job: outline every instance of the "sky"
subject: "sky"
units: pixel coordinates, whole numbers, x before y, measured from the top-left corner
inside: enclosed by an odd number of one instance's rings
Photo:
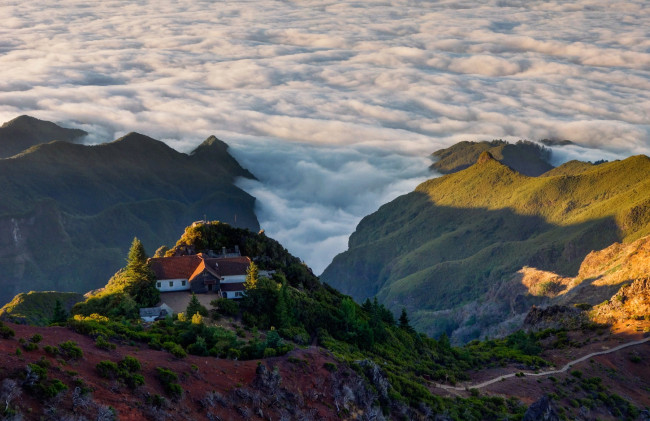
[[[588,160],[613,159],[641,153],[650,154],[650,9],[644,0],[439,0],[369,0],[235,1],[165,0],[100,1],[56,0],[26,1],[2,0],[0,12],[0,122],[25,114],[90,131],[89,143],[110,141],[130,131],[142,132],[186,153],[212,134],[228,143],[234,156],[258,178],[258,182],[242,180],[239,185],[258,198],[256,212],[265,231],[320,273],[336,254],[347,248],[347,239],[361,218],[430,177],[428,154],[462,140],[571,139],[577,146],[554,149],[555,164],[576,158]]]

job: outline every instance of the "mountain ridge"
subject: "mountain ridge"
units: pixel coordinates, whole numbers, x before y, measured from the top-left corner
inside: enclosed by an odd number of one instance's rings
[[[53,289],[81,292],[103,285],[121,264],[125,250],[134,235],[139,236],[149,250],[174,240],[187,224],[207,216],[259,231],[259,223],[254,212],[254,198],[233,184],[237,177],[253,176],[229,154],[225,143],[210,138],[191,154],[178,152],[164,143],[142,134],[130,133],[112,142],[90,146],[60,141],[54,141],[37,145],[9,158],[0,159],[0,191],[4,192],[0,206],[0,282],[7,287],[0,294],[0,302],[5,302],[19,292],[43,289]],[[76,261],[74,266],[65,265],[65,261]]]
[[[576,174],[535,177],[525,176],[486,155],[481,161],[464,170],[426,181],[418,186],[412,193],[399,197],[363,219],[350,237],[348,250],[338,255],[322,274],[323,281],[360,301],[375,295],[393,311],[405,306],[411,313],[416,326],[433,335],[443,332],[450,334],[459,327],[443,318],[431,319],[429,314],[447,309],[451,310],[480,298],[495,283],[527,265],[556,272],[565,276],[577,274],[581,260],[592,250],[604,248],[616,241],[632,241],[650,233],[650,159],[644,155],[593,166]]]

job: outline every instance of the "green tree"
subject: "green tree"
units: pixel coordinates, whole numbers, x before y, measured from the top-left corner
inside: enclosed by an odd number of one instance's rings
[[[244,284],[245,291],[256,289],[259,278],[259,272],[257,266],[252,260],[246,272],[246,276]]]
[[[289,327],[292,321],[290,315],[290,300],[287,288],[288,288],[286,279],[284,280],[280,289],[278,296],[274,314],[274,323],[277,328],[282,328]]]
[[[55,303],[53,314],[51,321],[51,323],[64,323],[66,322],[68,318],[68,313],[63,307],[60,301],[60,300],[57,299]]]
[[[346,332],[351,332],[354,328],[357,320],[356,313],[356,305],[352,299],[346,296],[341,302],[340,311],[341,311],[342,319]]]
[[[127,264],[123,273],[124,290],[131,295],[140,306],[147,307],[155,306],[158,302],[160,298],[160,293],[155,284],[155,276],[147,262],[147,257],[143,246],[139,239],[134,238],[127,259]]]
[[[399,318],[398,323],[399,328],[404,330],[410,333],[414,333],[415,331],[410,324],[410,322],[405,308],[402,308],[401,314]]]
[[[197,313],[203,316],[208,316],[208,310],[200,303],[198,299],[194,293],[192,293],[192,296],[188,305],[186,309],[185,314],[189,320]]]

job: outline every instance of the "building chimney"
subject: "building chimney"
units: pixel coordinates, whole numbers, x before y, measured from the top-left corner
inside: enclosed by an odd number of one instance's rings
[[[235,245],[235,252],[237,255],[241,255],[240,254],[239,246],[237,245]]]
[[[225,258],[226,255],[226,247],[222,247],[222,253]]]

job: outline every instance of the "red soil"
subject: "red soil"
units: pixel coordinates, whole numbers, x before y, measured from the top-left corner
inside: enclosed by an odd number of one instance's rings
[[[78,334],[67,328],[59,327],[35,327],[5,323],[16,332],[15,339],[0,340],[0,378],[17,377],[27,365],[43,357],[51,362],[52,366],[48,371],[49,378],[56,378],[68,385],[69,390],[61,395],[56,406],[64,411],[72,412],[70,393],[75,388],[72,381],[75,376],[82,379],[93,389],[92,396],[95,403],[113,407],[117,412],[120,420],[139,420],[155,418],[198,420],[207,419],[207,410],[225,420],[279,418],[281,411],[286,410],[280,406],[263,408],[264,418],[253,412],[239,411],[232,405],[204,408],[200,403],[207,393],[215,391],[228,398],[238,389],[245,388],[254,389],[253,383],[259,361],[238,361],[192,356],[179,360],[167,352],[148,349],[146,345],[137,346],[119,345],[116,350],[105,351],[96,347],[92,338]],[[303,411],[308,410],[314,419],[330,420],[339,419],[334,408],[332,393],[333,375],[323,367],[325,362],[337,363],[329,353],[321,349],[312,347],[304,350],[295,350],[285,356],[263,360],[270,370],[277,366],[282,378],[281,387],[296,395]],[[145,378],[145,385],[134,391],[114,380],[109,380],[98,377],[95,365],[102,360],[118,362],[128,355],[138,358],[142,365],[141,373]],[[157,366],[167,367],[177,374],[185,395],[177,402],[170,401],[155,375]],[[83,359],[68,362],[48,355],[42,348],[47,345],[55,346],[68,339],[76,342],[83,349]],[[40,419],[47,404],[25,393],[12,404],[17,405],[25,419]],[[165,396],[170,405],[155,416],[145,402],[147,394]],[[28,338],[37,333],[43,336],[37,351],[26,351],[19,345],[18,338]],[[22,348],[22,356],[16,356],[16,348]]]

